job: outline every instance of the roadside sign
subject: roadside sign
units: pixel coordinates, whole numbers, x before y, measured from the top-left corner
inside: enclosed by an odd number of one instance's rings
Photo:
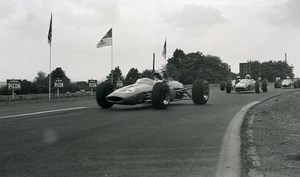
[[[57,88],[63,88],[64,85],[62,80],[60,79],[56,79],[54,83],[54,87]]]
[[[21,90],[21,80],[19,79],[7,79],[7,84],[8,90]]]
[[[97,80],[88,80],[88,84],[89,88],[96,88],[97,86]]]

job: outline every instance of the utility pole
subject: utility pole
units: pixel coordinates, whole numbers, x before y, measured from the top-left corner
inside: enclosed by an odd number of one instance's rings
[[[285,61],[287,64],[287,53],[285,53]]]
[[[155,53],[153,53],[153,72],[155,72]]]

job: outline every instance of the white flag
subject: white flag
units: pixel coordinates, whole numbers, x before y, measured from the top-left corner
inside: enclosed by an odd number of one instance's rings
[[[98,48],[106,46],[111,46],[112,44],[112,27],[99,42],[96,46]]]

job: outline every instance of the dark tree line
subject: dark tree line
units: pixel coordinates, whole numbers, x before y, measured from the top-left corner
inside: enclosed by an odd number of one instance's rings
[[[131,68],[128,72],[124,78],[121,70],[118,65],[112,72],[113,74],[113,84],[116,85],[117,81],[120,80],[122,81],[124,85],[129,85],[135,83],[137,79],[145,77],[152,78],[153,74],[153,71],[148,69],[145,70],[140,73],[137,68]],[[111,81],[111,72],[110,74],[106,76],[106,80],[109,81]]]
[[[162,73],[165,77],[180,81],[184,84],[188,84],[193,83],[196,79],[200,79],[202,78],[207,80],[211,83],[217,83],[221,80],[228,80],[235,74],[230,72],[230,66],[226,63],[222,62],[220,58],[216,56],[208,55],[206,56],[199,52],[186,54],[180,49],[176,49],[172,57],[168,61],[166,66],[166,70]],[[130,69],[125,77],[123,77],[120,67],[116,67],[113,71],[114,76],[113,82],[115,85],[118,79],[123,81],[124,85],[134,84],[138,78],[147,77],[151,79],[153,75],[153,71],[149,69],[145,70],[141,73],[135,68]],[[106,77],[109,81],[111,78],[111,73]]]
[[[252,77],[252,78],[256,79],[259,77],[266,79],[271,82],[273,82],[274,81],[276,77],[285,78],[288,76],[288,77],[292,78],[294,77],[293,70],[294,67],[289,65],[284,61],[274,61],[270,60],[270,61],[263,62],[261,63],[258,61],[248,61],[249,64],[250,62],[251,68],[251,73],[249,73]]]
[[[172,57],[168,60],[167,67],[167,75],[172,78],[181,82],[184,84],[191,84],[194,80],[199,79],[206,79],[210,83],[217,83],[222,80],[228,80],[235,73],[231,73],[230,66],[222,61],[219,57],[210,55],[204,55],[200,52],[185,54],[181,49],[176,49],[174,52]]]
[[[14,93],[21,94],[33,94],[48,93],[49,91],[49,76],[48,74],[47,76],[45,72],[39,71],[33,82],[26,80],[27,79],[21,81],[21,90],[14,91],[16,92]],[[60,89],[62,93],[69,92],[74,92],[82,90],[88,90],[88,84],[87,82],[83,82],[71,83],[71,80],[66,76],[65,71],[61,70],[63,69],[59,67],[57,68],[51,72],[51,86],[52,92],[56,92],[56,88],[54,88],[54,82],[56,79],[60,79],[63,81],[64,87]],[[11,94],[11,90],[10,92],[7,88],[7,86],[4,86],[0,88],[0,95],[4,95]]]
[[[235,78],[236,74],[231,72],[230,66],[222,61],[218,56],[208,55],[204,55],[200,52],[191,53],[185,54],[183,50],[177,48],[174,52],[172,57],[168,59],[168,61],[163,73],[165,77],[171,78],[185,84],[190,84],[197,79],[205,79],[210,83],[218,83],[223,80],[229,80]],[[285,61],[271,61],[273,60],[260,63],[259,61],[248,61],[251,66],[251,73],[249,73],[254,79],[261,78],[272,82],[277,77],[285,78],[288,76],[292,78],[294,77],[293,70],[293,66],[288,65]],[[113,82],[115,86],[118,80],[120,80],[126,85],[135,83],[137,79],[145,77],[152,78],[154,71],[149,69],[139,72],[137,68],[131,68],[124,78],[121,70],[118,65],[113,71],[106,76],[107,80],[111,81],[111,74],[113,74]],[[33,82],[26,80],[22,80],[21,85],[22,91],[21,89],[22,94],[37,93],[48,93],[49,76],[45,72],[39,71]],[[88,90],[88,82],[83,82],[71,83],[71,80],[66,75],[62,68],[59,67],[51,72],[52,88],[55,92],[54,83],[54,79],[61,79],[65,85],[61,90],[61,92],[73,92],[83,90]],[[6,86],[1,88],[0,89],[0,94],[10,94]],[[17,94],[21,93],[17,90]]]

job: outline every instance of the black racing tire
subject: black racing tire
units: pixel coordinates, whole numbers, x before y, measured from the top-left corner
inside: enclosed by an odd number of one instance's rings
[[[111,108],[113,105],[113,103],[111,103],[106,100],[106,96],[113,92],[114,90],[114,86],[108,81],[104,81],[106,82],[102,82],[98,87],[97,85],[96,92],[96,99],[99,106],[103,108]]]
[[[232,89],[232,84],[230,80],[228,82],[227,80],[226,87],[226,93],[230,94]]]
[[[265,78],[262,82],[262,90],[263,92],[267,92],[268,90],[267,80]]]
[[[297,80],[298,84],[298,88],[300,88],[300,80],[299,79]]]
[[[279,84],[278,81],[275,81],[274,83],[274,87],[275,89],[279,88]]]
[[[202,105],[206,104],[209,98],[209,85],[207,81],[202,79],[196,79],[198,80],[194,81],[192,88],[192,99],[194,104],[198,105]]]
[[[152,103],[156,110],[157,109],[166,109],[170,101],[171,94],[170,89],[167,83],[165,82],[158,82],[153,86],[152,93]]]
[[[293,83],[295,89],[299,88],[298,87],[298,81],[294,81],[294,85]]]
[[[259,94],[260,92],[260,83],[261,82],[257,81],[255,83],[255,93]]]
[[[226,86],[226,82],[225,81],[221,81],[220,84],[220,90],[223,91],[225,90]]]

